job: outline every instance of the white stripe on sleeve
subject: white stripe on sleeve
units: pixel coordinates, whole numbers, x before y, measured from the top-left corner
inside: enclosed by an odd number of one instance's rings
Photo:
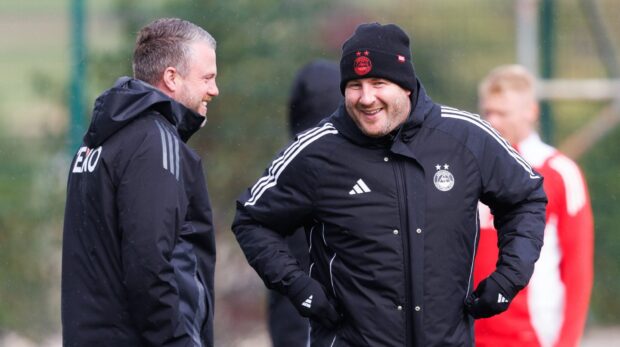
[[[276,185],[280,175],[295,157],[306,147],[323,136],[331,134],[337,134],[338,132],[331,123],[325,123],[323,126],[314,128],[298,136],[298,139],[289,146],[280,157],[274,160],[268,170],[268,173],[257,181],[255,185],[250,189],[251,197],[245,202],[244,206],[254,206],[258,200],[264,194],[266,190]]]
[[[167,170],[168,169],[167,148],[166,137],[164,129],[160,122],[156,120],[156,124],[159,129],[162,142],[162,150],[163,168]]]
[[[441,116],[444,118],[452,118],[466,121],[475,125],[487,133],[498,142],[511,157],[528,172],[531,179],[538,179],[541,177],[535,174],[529,163],[518,154],[506,140],[502,138],[500,134],[487,122],[482,119],[477,115],[466,112],[442,105],[442,112]]]

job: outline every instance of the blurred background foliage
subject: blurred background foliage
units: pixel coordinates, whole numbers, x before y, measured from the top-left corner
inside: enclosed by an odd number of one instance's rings
[[[493,66],[516,62],[515,2],[487,0],[449,1],[363,0],[339,1],[267,0],[187,1],[87,0],[87,100],[83,118],[86,127],[94,98],[122,75],[130,75],[132,47],[138,28],[158,17],[179,16],[205,27],[217,40],[219,97],[209,106],[209,124],[189,142],[203,157],[215,214],[218,248],[216,283],[216,334],[219,346],[242,346],[265,334],[263,285],[243,257],[229,228],[233,216],[235,198],[260,175],[270,159],[287,142],[286,107],[290,86],[297,69],[315,58],[338,59],[341,44],[359,23],[369,21],[398,23],[410,34],[416,71],[434,101],[477,112],[476,84]],[[0,83],[0,289],[0,333],[13,330],[37,340],[59,331],[59,275],[65,181],[72,154],[67,148],[69,52],[69,20],[67,0],[7,0],[0,4],[0,29],[4,33],[0,38],[0,62],[9,73]],[[618,128],[579,160],[589,183],[596,223],[596,277],[588,326],[620,324],[620,234],[613,228],[620,223],[620,135]],[[556,78],[607,78],[577,0],[556,1],[554,24],[557,35],[554,69]],[[604,102],[552,101],[555,146],[602,111]],[[620,45],[619,1],[599,0],[615,46]]]

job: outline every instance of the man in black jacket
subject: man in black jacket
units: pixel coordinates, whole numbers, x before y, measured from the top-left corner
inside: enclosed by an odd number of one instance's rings
[[[208,32],[192,23],[178,19],[160,19],[149,24],[138,32],[133,61],[134,78],[121,77],[113,87],[99,96],[95,103],[91,124],[71,165],[68,182],[64,228],[62,274],[62,311],[64,346],[213,346],[213,284],[215,260],[215,245],[211,210],[200,157],[184,143],[206,122],[207,103],[219,93],[216,83],[216,42]]]
[[[237,200],[237,212],[232,228],[248,260],[268,287],[279,291],[288,297],[302,315],[311,317],[310,345],[314,347],[335,346],[473,346],[473,318],[487,317],[504,311],[516,293],[527,284],[540,251],[544,226],[546,197],[542,188],[542,178],[485,122],[476,115],[434,103],[426,94],[413,69],[408,37],[397,25],[361,24],[343,46],[340,68],[344,105],[318,126],[303,133],[275,159],[262,177]],[[491,207],[496,221],[500,251],[496,270],[473,291],[471,273],[479,229],[477,208],[479,200]],[[289,252],[283,237],[301,225],[305,227],[309,244],[310,272],[306,274]]]
[[[330,115],[338,106],[342,99],[339,89],[340,77],[338,63],[322,59],[316,59],[305,65],[297,74],[293,82],[288,107],[289,133],[293,138],[299,133],[315,126],[324,118]],[[300,316],[288,299],[274,290],[269,290],[269,296],[268,325],[273,347],[279,347],[302,346],[307,339],[308,333],[308,319]],[[286,239],[291,253],[300,263],[301,268],[307,272],[309,268],[308,246],[303,228],[299,228]]]

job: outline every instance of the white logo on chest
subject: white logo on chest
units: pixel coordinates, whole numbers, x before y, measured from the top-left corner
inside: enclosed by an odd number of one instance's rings
[[[353,187],[353,189],[348,193],[351,195],[361,194],[366,193],[370,193],[371,191],[364,181],[360,178]]]
[[[435,167],[437,171],[433,177],[433,181],[436,188],[441,191],[448,191],[452,189],[454,185],[455,181],[454,177],[450,171],[448,171],[450,165],[446,164],[442,165],[437,164]]]

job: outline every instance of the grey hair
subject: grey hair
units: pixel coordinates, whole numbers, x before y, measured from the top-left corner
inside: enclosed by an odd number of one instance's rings
[[[158,82],[166,68],[174,66],[183,77],[188,73],[189,65],[189,59],[191,55],[191,44],[200,41],[205,42],[215,50],[216,42],[212,35],[202,28],[188,21],[177,18],[162,18],[154,21],[142,28],[138,33],[136,40],[132,65],[134,77],[153,85]]]

